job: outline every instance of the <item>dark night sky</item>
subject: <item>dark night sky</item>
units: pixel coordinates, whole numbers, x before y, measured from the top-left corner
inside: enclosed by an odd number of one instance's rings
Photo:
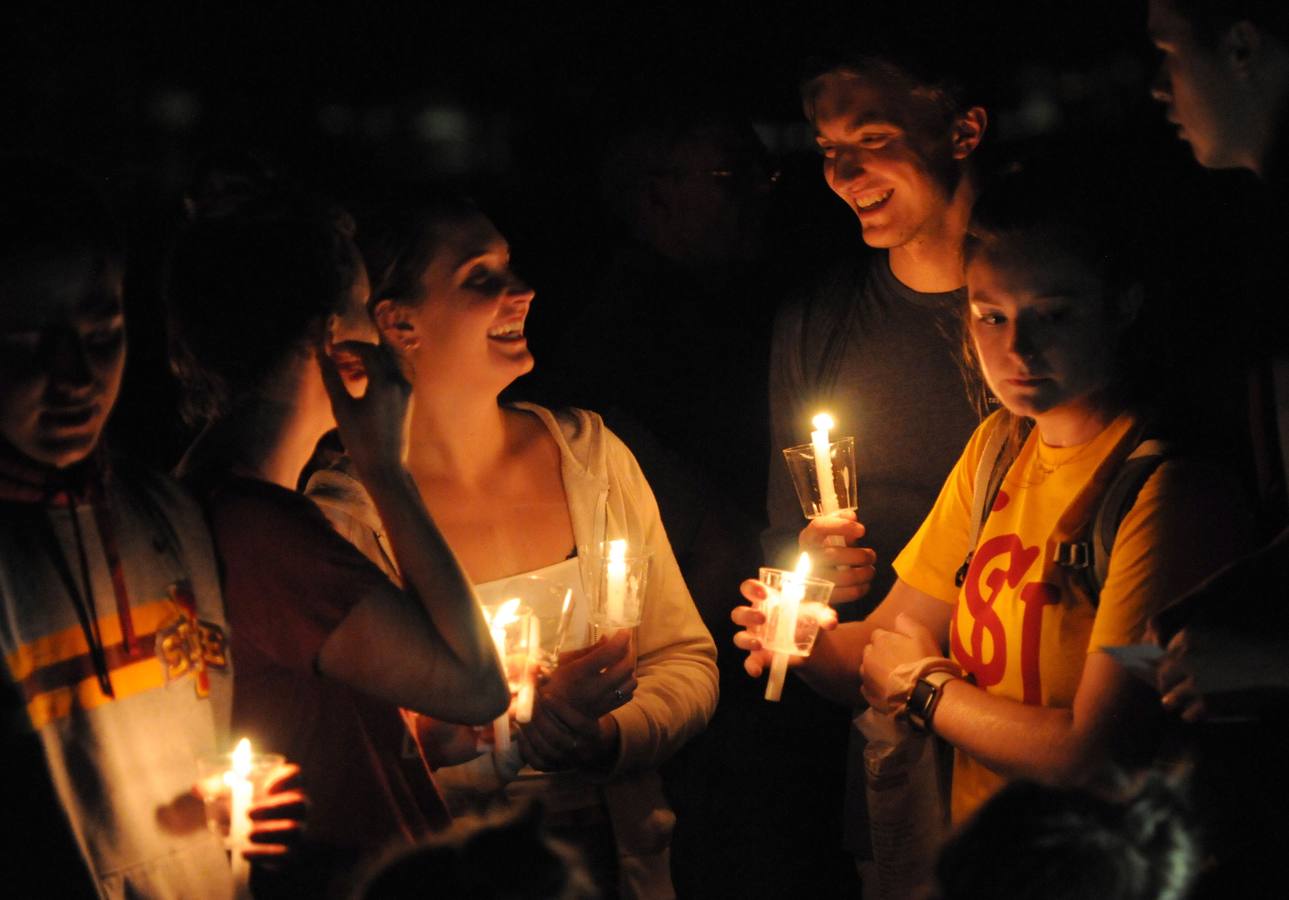
[[[5,96],[0,150],[54,156],[103,178],[127,226],[132,248],[131,381],[150,390],[164,370],[157,303],[161,255],[178,221],[179,198],[195,161],[212,148],[256,148],[302,182],[351,203],[377,187],[446,181],[471,191],[511,239],[518,267],[538,287],[541,301],[531,324],[535,349],[584,298],[586,261],[601,252],[596,205],[596,159],[605,136],[655,98],[702,92],[748,113],[778,145],[785,173],[778,195],[784,229],[806,223],[854,240],[853,222],[822,184],[816,159],[800,147],[808,137],[796,97],[796,74],[804,57],[899,25],[949,45],[987,77],[992,89],[991,131],[997,147],[1115,145],[1134,147],[1191,179],[1195,170],[1147,96],[1152,53],[1144,34],[1145,0],[1046,0],[787,3],[735,0],[719,3],[376,3],[335,5],[205,2],[87,4],[54,1],[13,4],[0,13],[0,68]],[[145,392],[133,406],[145,410],[157,401]],[[129,426],[131,403],[117,416]],[[162,465],[172,448],[157,452]]]

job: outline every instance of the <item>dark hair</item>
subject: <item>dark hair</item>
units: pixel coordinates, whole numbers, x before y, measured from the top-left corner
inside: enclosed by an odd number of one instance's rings
[[[1179,900],[1187,895],[1200,869],[1201,856],[1197,833],[1179,787],[1163,773],[1149,773],[1133,783],[1116,776],[1106,788],[1096,789],[1050,787],[1026,780],[1014,781],[989,800],[944,846],[935,869],[937,900],[996,896],[1022,900]]]
[[[1098,275],[1109,287],[1124,287],[1140,277],[1141,261],[1136,255],[1141,230],[1132,213],[1130,186],[1115,183],[1109,167],[1086,166],[1081,171],[1061,161],[1052,160],[1044,163],[1012,167],[985,185],[973,208],[963,248],[965,263],[982,254],[1010,254],[1034,248],[1056,248],[1075,257]]]
[[[124,266],[125,248],[117,226],[97,185],[82,174],[55,163],[27,158],[14,158],[0,162],[0,265],[6,268],[36,260],[65,255],[70,252],[89,252],[103,265]]]
[[[1054,251],[1069,254],[1093,272],[1105,287],[1104,303],[1117,303],[1126,291],[1141,282],[1143,262],[1139,255],[1145,224],[1134,215],[1133,188],[1115,180],[1111,168],[1050,158],[1046,162],[1010,167],[987,184],[974,205],[963,248],[965,266],[983,254],[1015,257]],[[1119,380],[1115,387],[1119,396],[1136,402],[1143,381],[1133,367],[1141,337],[1140,317],[1120,339],[1118,350]],[[961,363],[980,410],[993,403],[981,376],[968,325],[971,310],[964,303],[961,320]],[[1015,451],[1028,432],[1028,424],[1004,410]]]
[[[421,279],[451,226],[483,214],[471,200],[456,195],[443,195],[379,207],[364,215],[358,242],[372,285],[370,307],[385,299],[414,304],[424,300]]]
[[[291,357],[308,353],[323,337],[328,316],[343,310],[357,274],[358,258],[352,239],[352,222],[343,212],[321,201],[289,193],[255,199],[231,208],[221,201],[214,212],[197,207],[194,220],[182,233],[170,258],[166,289],[172,367],[185,387],[184,417],[195,424],[223,415],[235,400],[261,390]]]
[[[467,897],[479,900],[588,900],[598,895],[581,858],[574,849],[546,835],[538,805],[530,803],[515,809],[456,819],[452,828],[414,847],[399,849],[377,865],[354,895],[354,900],[409,900],[426,896]]]
[[[1289,42],[1289,5],[1282,0],[1168,0],[1179,15],[1191,24],[1196,39],[1203,45],[1210,48],[1216,47],[1222,36],[1237,22],[1246,20],[1284,42]]]
[[[962,28],[975,21],[975,12],[938,4],[919,15],[917,0],[906,0],[901,9],[864,8],[861,29],[858,21],[829,38],[799,67],[798,82],[808,117],[812,117],[812,105],[820,77],[830,74],[848,74],[901,86],[930,102],[947,124],[975,105],[989,106],[983,54],[961,40]]]

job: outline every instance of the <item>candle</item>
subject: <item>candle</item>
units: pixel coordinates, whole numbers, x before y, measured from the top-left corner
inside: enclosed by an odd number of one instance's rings
[[[229,838],[228,842],[231,849],[232,876],[237,897],[249,897],[250,862],[243,853],[249,845],[251,824],[249,810],[253,797],[253,784],[249,777],[252,769],[252,753],[249,739],[242,738],[232,754],[232,768],[225,772],[223,778],[231,792]]]
[[[627,542],[623,539],[609,540],[609,559],[607,565],[606,601],[605,608],[607,626],[621,625],[625,620],[626,575],[627,569],[625,559]]]
[[[528,663],[540,647],[540,621],[535,615],[530,617],[525,668],[523,680],[519,688],[516,704],[516,721],[520,723],[527,723],[531,721],[533,709],[535,689],[533,674]]]
[[[835,425],[834,421],[828,413],[824,412],[817,415],[811,420],[816,430],[811,433],[811,442],[813,447],[815,466],[820,495],[820,512],[825,515],[839,511],[840,506],[835,486],[832,464],[829,432]],[[845,546],[845,540],[839,535],[830,535],[824,540],[827,546]]]
[[[509,673],[506,642],[506,626],[518,618],[517,611],[520,604],[519,598],[512,598],[499,606],[493,614],[489,623],[490,631],[498,657],[509,681]],[[494,741],[496,750],[504,752],[510,748],[509,708],[494,721]]]
[[[791,647],[795,648],[797,624],[801,602],[805,593],[805,579],[811,571],[811,561],[808,553],[801,553],[795,572],[785,575],[779,595],[773,606],[777,611],[777,618],[771,640],[772,646],[776,648]],[[786,674],[789,652],[775,649],[766,688],[765,699],[771,701],[779,701]]]

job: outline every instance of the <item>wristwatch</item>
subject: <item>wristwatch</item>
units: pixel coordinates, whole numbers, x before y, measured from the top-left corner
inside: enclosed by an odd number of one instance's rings
[[[906,709],[908,721],[915,731],[930,732],[934,712],[941,699],[943,684],[960,676],[948,671],[934,671],[917,680],[910,694]]]

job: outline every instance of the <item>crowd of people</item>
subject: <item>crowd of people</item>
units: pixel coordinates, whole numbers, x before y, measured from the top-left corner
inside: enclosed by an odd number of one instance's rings
[[[1148,0],[1149,31],[1162,59],[1150,91],[1203,169],[1245,169],[1256,199],[1232,214],[1259,226],[1217,266],[1230,274],[1212,312],[1235,325],[1186,335],[1186,261],[1172,257],[1149,173],[1087,152],[986,160],[992,115],[955,59],[886,35],[808,66],[799,85],[828,186],[857,218],[863,249],[789,278],[765,263],[764,206],[779,173],[747,124],[707,109],[643,122],[612,145],[604,190],[626,238],[544,379],[519,383],[535,366],[524,332],[536,292],[512,270],[510,245],[483,209],[459,194],[415,192],[352,212],[241,155],[213,162],[192,179],[163,278],[170,360],[194,440],[168,476],[117,452],[104,437],[125,371],[127,253],[94,182],[50,160],[11,159],[0,170],[0,638],[5,660],[4,795],[25,836],[6,842],[9,872],[40,872],[27,897],[584,897],[761,896],[1173,898],[1280,895],[1289,646],[1289,338],[1279,285],[1289,172],[1289,14],[1275,0]],[[782,566],[804,550],[831,585],[833,609],[809,656],[792,658],[786,718],[767,720],[758,681],[773,665],[757,565]],[[558,657],[521,704],[488,611],[529,575],[565,586],[577,605]],[[856,449],[859,508],[805,518],[779,450],[800,443],[818,410],[862,430]],[[249,835],[228,843],[198,786],[198,764],[243,738],[282,757],[249,807]],[[651,557],[638,625],[620,631],[590,626],[605,544],[618,538]],[[846,857],[846,872],[827,867],[810,844]],[[739,304],[765,288],[784,295],[753,309]]]

